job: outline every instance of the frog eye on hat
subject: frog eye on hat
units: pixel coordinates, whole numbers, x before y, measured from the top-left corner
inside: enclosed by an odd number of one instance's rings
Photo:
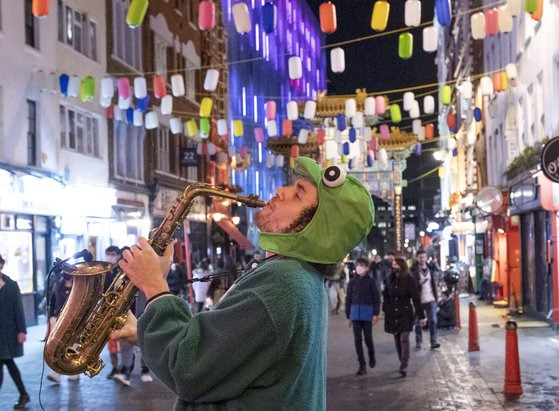
[[[329,166],[324,172],[323,177],[323,181],[326,186],[333,188],[338,187],[342,185],[346,179],[346,171],[342,168],[338,166]]]

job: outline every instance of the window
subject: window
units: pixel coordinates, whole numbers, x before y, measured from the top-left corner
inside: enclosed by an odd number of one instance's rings
[[[145,134],[145,127],[138,127],[128,124],[124,121],[113,121],[113,127],[114,177],[120,179],[127,181],[142,183],[144,182],[143,149]]]
[[[27,164],[31,166],[37,166],[37,145],[36,132],[37,128],[36,119],[36,102],[31,100],[27,100],[27,120],[28,124],[27,141]]]
[[[167,51],[169,46],[162,37],[155,33],[153,33],[153,38],[154,49],[153,51],[155,72],[166,79],[167,69]]]
[[[93,60],[97,61],[97,52],[96,23],[90,20],[87,14],[77,11],[66,5],[62,1],[58,1],[58,41],[64,43],[71,47],[78,52],[88,57]]]
[[[32,13],[32,0],[25,0],[24,8],[25,34],[25,38],[26,44],[34,48],[39,49],[39,44],[38,29],[37,19]]]
[[[166,173],[171,173],[170,158],[170,141],[169,130],[161,127],[157,129],[156,143],[157,141],[156,154],[156,169],[161,172]]]
[[[60,127],[61,147],[67,150],[74,151],[86,155],[94,157],[100,157],[99,146],[99,122],[97,117],[85,111],[61,105],[59,110],[60,118]]]
[[[141,38],[141,29],[133,29],[128,26],[125,21],[127,11],[130,1],[128,0],[112,0],[113,37],[112,52],[113,57],[125,63],[131,67],[138,70],[142,71],[142,56],[141,49],[142,45]]]
[[[186,97],[194,101],[196,100],[196,72],[197,66],[187,58],[185,62],[185,79]]]

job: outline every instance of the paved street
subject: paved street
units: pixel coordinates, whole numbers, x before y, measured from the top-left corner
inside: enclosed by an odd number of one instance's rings
[[[559,370],[556,364],[559,353],[559,339],[551,328],[524,328],[523,325],[538,325],[520,322],[519,337],[522,379],[524,393],[519,399],[506,399],[503,393],[505,332],[504,327],[506,310],[480,304],[478,311],[481,353],[467,354],[467,306],[464,300],[461,308],[463,330],[446,332],[440,336],[441,348],[435,351],[424,348],[417,352],[412,344],[408,377],[402,380],[397,372],[398,364],[392,337],[384,333],[382,321],[374,328],[377,366],[362,377],[355,376],[357,365],[350,328],[342,314],[330,317],[328,356],[328,410],[496,410],[500,409],[521,410],[533,409],[544,410],[559,409]],[[43,384],[42,401],[45,410],[171,410],[174,395],[160,383],[141,383],[137,367],[134,373],[131,387],[123,387],[105,378],[110,370],[106,367],[99,376],[91,380],[83,376],[79,382],[64,380],[57,386],[46,380],[46,370]],[[37,341],[43,336],[44,326],[29,328],[26,356],[17,361],[32,398],[30,410],[41,410],[39,403],[41,344]],[[10,409],[17,396],[15,386],[5,370],[4,386],[0,392],[0,410]]]

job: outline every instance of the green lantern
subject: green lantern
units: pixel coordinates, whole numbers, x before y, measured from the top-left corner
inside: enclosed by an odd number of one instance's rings
[[[132,0],[130,5],[128,11],[126,18],[126,22],[131,28],[135,28],[139,27],[142,23],[146,14],[149,3],[149,0]]]
[[[391,105],[390,106],[390,114],[392,122],[397,123],[399,123],[402,119],[400,107],[398,104],[393,104]]]
[[[205,136],[209,136],[210,130],[210,125],[209,118],[200,118],[200,130],[201,134]]]
[[[88,76],[81,80],[79,93],[81,102],[89,102],[94,98],[95,94],[95,80],[92,76]]]
[[[400,59],[408,59],[412,56],[413,52],[413,34],[409,33],[403,33],[399,35],[399,44],[398,51]]]
[[[441,88],[441,103],[444,105],[449,105],[451,101],[451,87],[447,85],[446,85]]]
[[[525,5],[525,9],[527,13],[533,13],[537,10],[539,1],[537,0],[526,0]]]

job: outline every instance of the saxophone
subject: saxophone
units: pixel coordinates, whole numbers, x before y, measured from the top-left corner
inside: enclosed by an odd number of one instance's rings
[[[125,324],[128,312],[133,302],[137,289],[119,266],[113,281],[104,293],[105,274],[114,267],[111,263],[92,261],[92,262],[76,264],[70,274],[74,275],[74,282],[68,299],[54,327],[48,337],[44,350],[44,358],[49,367],[55,372],[66,375],[73,375],[84,373],[90,377],[97,375],[105,365],[100,358],[100,353],[107,342],[112,331],[119,329]],[[256,195],[243,196],[227,192],[205,183],[195,183],[186,187],[169,211],[160,226],[151,232],[149,242],[158,255],[163,255],[164,251],[192,207],[194,197],[202,195],[223,197],[245,204],[250,207],[262,207],[267,204]]]

